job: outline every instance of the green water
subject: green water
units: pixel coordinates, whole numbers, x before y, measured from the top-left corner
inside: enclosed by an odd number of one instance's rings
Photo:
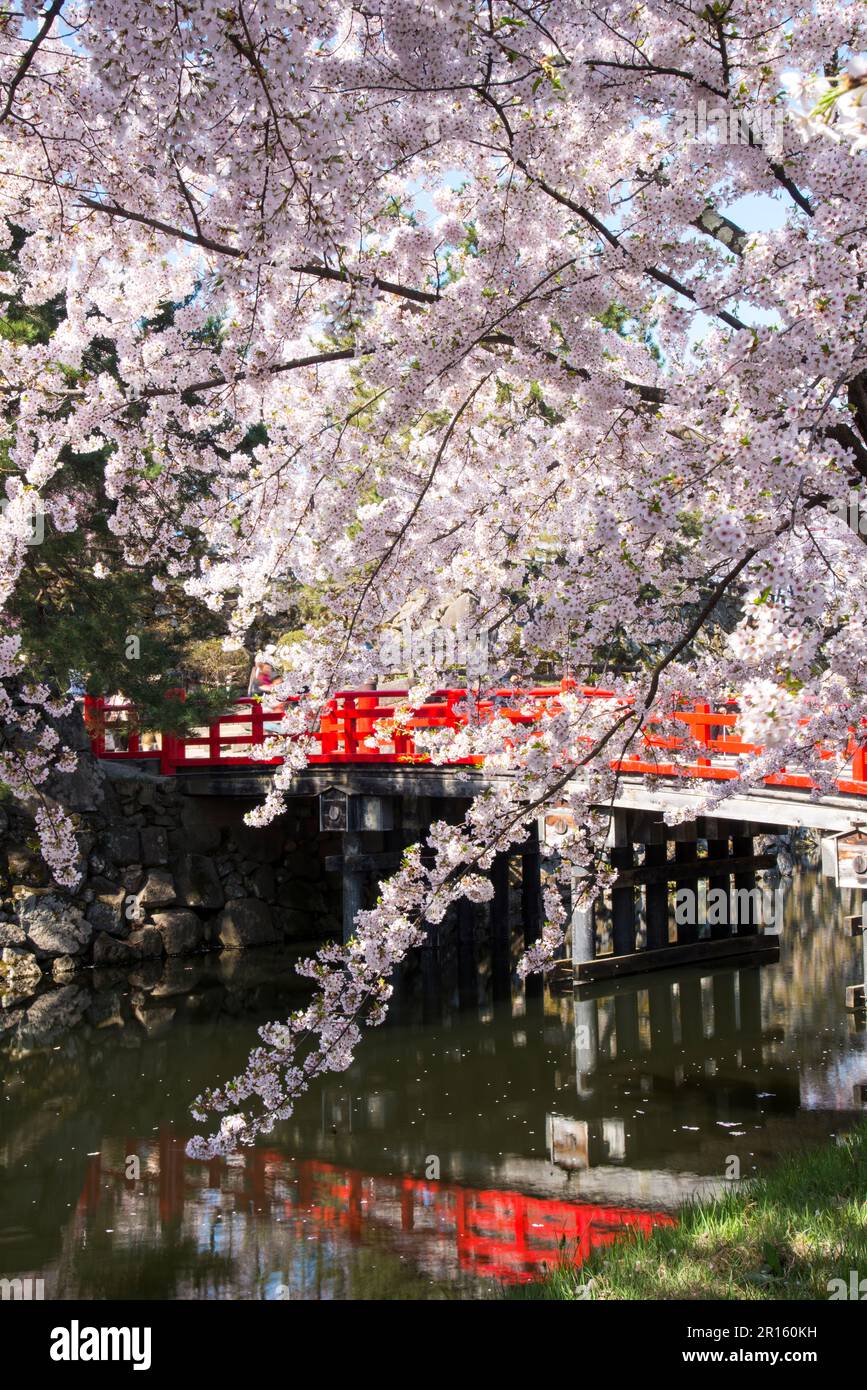
[[[367,1034],[352,1070],[316,1088],[265,1145],[227,1162],[204,1165],[184,1158],[192,1096],[240,1067],[262,1021],[285,1014],[304,997],[288,951],[197,958],[133,976],[102,974],[28,1000],[5,999],[0,1015],[0,1277],[40,1277],[47,1298],[428,1298],[489,1296],[502,1281],[526,1279],[555,1255],[563,1236],[577,1259],[628,1229],[667,1219],[686,1196],[716,1189],[733,1170],[749,1177],[787,1149],[846,1129],[858,1108],[854,1088],[867,1081],[867,1038],[862,1017],[844,1012],[845,986],[863,978],[859,943],[846,937],[840,915],[855,908],[814,874],[802,873],[789,889],[780,963],[757,968],[673,972],[639,988],[620,983],[576,1004],[572,994],[526,993],[516,985],[495,1001],[481,942],[474,974],[445,947],[435,980],[410,971],[389,1024]]]

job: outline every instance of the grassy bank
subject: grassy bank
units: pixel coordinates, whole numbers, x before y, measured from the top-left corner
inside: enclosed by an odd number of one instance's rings
[[[596,1251],[582,1267],[576,1268],[565,1248],[561,1263],[537,1282],[506,1290],[506,1298],[563,1300],[586,1299],[641,1299],[828,1300],[830,1279],[844,1279],[848,1288],[851,1269],[867,1280],[867,1122],[852,1133],[820,1148],[787,1156],[769,1175],[733,1187],[718,1199],[688,1205],[679,1212],[679,1226],[658,1228],[648,1239],[629,1239]]]

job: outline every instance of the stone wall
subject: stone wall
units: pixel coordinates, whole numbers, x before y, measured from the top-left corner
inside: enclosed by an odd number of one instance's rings
[[[254,946],[340,937],[340,880],[324,872],[324,855],[340,848],[318,830],[318,810],[312,797],[293,800],[290,812],[261,830],[245,826],[242,816],[254,804],[237,799],[183,795],[172,780],[107,762],[97,808],[76,815],[83,877],[75,893],[56,887],[38,853],[32,822],[26,812],[5,802],[0,810],[0,990],[29,993],[44,983],[65,984],[83,967],[133,967],[144,961],[190,955],[208,950],[238,950]]]

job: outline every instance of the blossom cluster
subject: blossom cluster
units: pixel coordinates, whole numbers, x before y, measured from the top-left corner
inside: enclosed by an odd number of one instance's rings
[[[867,480],[867,263],[860,210],[867,200],[867,162],[860,158],[867,20],[858,8],[827,0],[777,15],[752,3],[674,8],[665,0],[599,11],[578,1],[378,0],[362,8],[333,0],[199,0],[195,6],[72,0],[45,10],[11,5],[0,56],[0,249],[6,254],[0,297],[35,306],[62,299],[63,316],[49,343],[0,340],[0,395],[9,425],[0,539],[0,603],[9,604],[28,559],[22,496],[43,497],[46,526],[68,531],[80,524],[81,500],[65,480],[70,455],[100,453],[111,528],[130,566],[153,566],[155,587],[179,583],[224,621],[226,642],[238,645],[262,619],[277,627],[291,592],[316,598],[307,628],[277,654],[290,714],[268,737],[287,755],[253,824],[280,814],[311,746],[306,736],[335,692],[379,679],[381,637],[411,613],[459,610],[486,641],[484,670],[471,673],[470,712],[501,686],[535,685],[540,663],[614,692],[614,701],[564,700],[536,725],[495,717],[430,732],[431,759],[484,756],[503,773],[458,826],[433,826],[424,858],[412,853],[350,942],[310,963],[316,1002],[267,1035],[242,1078],[203,1098],[200,1115],[222,1115],[215,1144],[228,1147],[281,1117],[316,1074],[349,1065],[362,1019],[382,1019],[395,966],[464,891],[479,894],[493,855],[520,841],[540,807],[570,797],[580,827],[563,862],[598,888],[613,764],[681,700],[737,701],[764,754],[742,770],[745,784],[782,766],[802,765],[822,785],[867,712],[864,537],[829,503]],[[2,775],[21,795],[70,762],[49,740],[51,692],[17,689],[28,634],[15,632],[2,649]],[[674,115],[702,104],[737,109],[754,140],[679,140]],[[525,967],[545,968],[563,932],[562,910],[549,894],[546,926]],[[433,646],[415,676],[414,701],[453,681]],[[56,818],[42,827],[59,873],[72,874],[70,831]],[[761,112],[800,105],[802,122],[785,121],[765,148]],[[735,210],[759,205],[772,216],[740,227]]]

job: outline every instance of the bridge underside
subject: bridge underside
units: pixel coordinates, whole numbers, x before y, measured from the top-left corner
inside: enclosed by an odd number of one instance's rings
[[[498,781],[478,768],[463,766],[449,768],[425,767],[404,767],[393,764],[370,765],[341,762],[333,764],[312,764],[291,779],[284,789],[286,795],[308,797],[336,787],[348,795],[409,797],[426,796],[462,799],[471,799]],[[264,767],[260,770],[223,768],[178,772],[176,778],[179,790],[188,795],[264,798],[273,774],[272,768]]]
[[[747,822],[773,830],[805,827],[830,834],[847,832],[867,826],[867,798],[839,795],[813,800],[810,791],[785,788],[758,788],[741,795],[735,794],[713,807],[712,819],[723,821]],[[675,781],[653,790],[649,789],[645,779],[622,777],[620,794],[610,803],[612,808],[644,812],[661,816],[672,810],[692,811],[699,816],[707,793],[702,787]]]
[[[424,796],[470,799],[507,777],[493,777],[482,769],[464,766],[451,768],[356,765],[339,763],[313,765],[292,779],[285,792],[290,796],[312,796],[334,787],[350,795],[412,797]],[[848,795],[827,795],[816,801],[810,791],[791,788],[759,788],[740,795],[734,794],[712,808],[713,820],[753,824],[755,833],[802,826],[829,834],[847,832],[867,826],[867,798]],[[708,792],[705,785],[680,779],[659,782],[651,790],[645,777],[622,775],[617,796],[600,808],[645,813],[650,819],[661,819],[668,811],[692,811],[698,817]],[[273,773],[269,767],[259,770],[227,768],[178,773],[179,789],[188,795],[264,798]]]
[[[709,785],[698,780],[622,774],[616,796],[598,809],[610,812],[609,857],[616,874],[603,899],[585,905],[579,877],[572,884],[570,952],[560,968],[577,986],[690,964],[705,966],[739,957],[768,961],[779,956],[778,924],[766,921],[761,899],[769,893],[759,874],[776,864],[776,852],[756,853],[754,837],[802,827],[828,837],[867,829],[867,797],[843,793],[815,798],[809,789],[776,786],[746,789],[705,810]],[[380,881],[398,867],[404,847],[422,837],[433,820],[459,821],[472,798],[509,778],[472,766],[340,763],[314,763],[292,778],[284,790],[289,798],[320,798],[320,828],[340,832],[341,854],[325,856],[326,870],[341,874],[344,940],[353,933],[357,910],[372,903]],[[508,854],[498,856],[491,873],[495,893],[489,906],[491,938],[504,958],[509,957],[509,880],[520,882],[520,927],[525,947],[537,938],[543,918],[542,891],[546,866],[536,821],[527,840]],[[192,798],[263,800],[273,776],[273,766],[246,766],[177,769],[177,790]],[[677,900],[685,891],[699,906],[696,920],[678,921]],[[110,765],[112,777],[148,774],[150,766]],[[849,1007],[864,1008],[864,984],[846,990]],[[342,803],[342,818],[332,824],[323,812]],[[863,934],[864,974],[867,979],[867,933]],[[678,811],[675,825],[664,825],[665,814]],[[708,915],[709,893],[715,894],[715,917]],[[470,930],[459,911],[460,932]],[[857,885],[867,892],[867,871]],[[854,922],[850,934],[861,934]]]

